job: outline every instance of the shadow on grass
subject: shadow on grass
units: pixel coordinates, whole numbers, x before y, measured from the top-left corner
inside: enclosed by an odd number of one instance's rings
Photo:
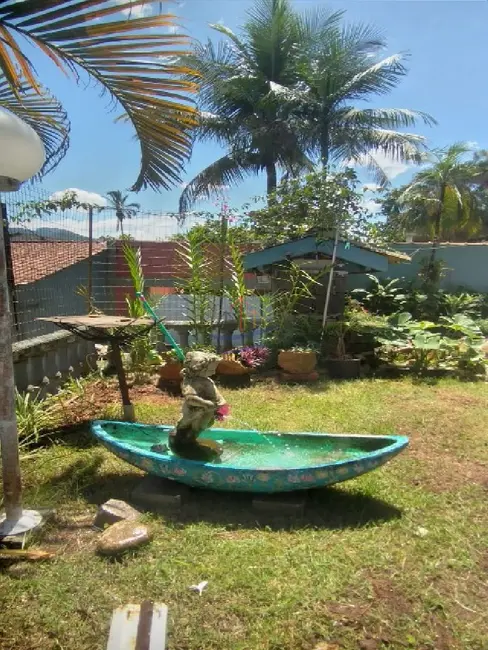
[[[170,503],[159,503],[157,514],[163,516],[166,520],[182,526],[203,522],[235,529],[265,527],[275,530],[307,528],[312,527],[335,530],[362,527],[385,522],[401,517],[402,512],[394,506],[374,497],[333,487],[308,491],[303,509],[299,504],[303,494],[274,495],[271,499],[265,496],[266,512],[258,511],[253,505],[253,499],[260,495],[217,492],[201,489],[192,489],[173,483],[171,488],[173,494],[181,493],[182,505],[178,510]],[[79,460],[48,484],[66,495],[82,497],[90,503],[98,505],[111,498],[120,499],[130,502],[132,491],[141,480],[142,474],[133,472],[125,474],[99,472],[103,457],[97,455],[88,463]],[[284,513],[280,508],[280,502],[291,508],[292,514]],[[298,504],[297,514],[293,514],[294,505]]]

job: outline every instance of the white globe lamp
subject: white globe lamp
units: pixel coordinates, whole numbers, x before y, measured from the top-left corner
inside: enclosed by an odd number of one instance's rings
[[[0,192],[15,191],[20,187],[21,183],[35,176],[43,166],[45,159],[45,151],[42,141],[34,130],[26,123],[16,116],[6,111],[0,109]]]
[[[41,523],[42,517],[38,511],[22,509],[22,495],[18,439],[14,400],[14,372],[13,368],[10,302],[6,272],[2,205],[0,201],[0,440],[2,464],[2,473],[5,514],[0,515],[0,538],[24,534]],[[0,109],[0,192],[9,192],[18,190],[21,184],[38,173],[44,164],[45,156],[45,149],[37,133],[27,124],[13,114]]]

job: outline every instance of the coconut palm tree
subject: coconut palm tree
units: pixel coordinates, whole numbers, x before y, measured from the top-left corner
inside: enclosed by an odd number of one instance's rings
[[[140,208],[140,204],[136,203],[127,203],[129,196],[127,195],[123,195],[121,191],[117,190],[113,190],[108,192],[107,193],[107,198],[109,202],[107,207],[115,211],[117,222],[117,231],[120,231],[122,237],[124,236],[123,227],[123,221],[126,219],[130,219],[135,216]]]
[[[59,102],[43,89],[30,58],[34,50],[47,57],[63,72],[77,80],[85,73],[102,87],[121,107],[134,128],[141,147],[141,167],[132,189],[168,187],[179,180],[179,172],[190,151],[191,141],[190,131],[194,123],[194,109],[188,104],[187,92],[195,90],[195,83],[181,77],[189,72],[172,59],[186,53],[186,37],[167,33],[167,28],[175,23],[175,16],[160,13],[134,18],[130,12],[144,7],[145,13],[154,5],[162,4],[147,0],[24,0],[1,0],[0,5],[0,108],[6,108],[31,124],[43,141],[48,155],[44,172],[57,165],[68,147],[69,125],[66,114]]]
[[[479,163],[465,158],[471,151],[469,144],[460,142],[443,149],[433,150],[430,154],[431,165],[417,173],[410,184],[404,187],[394,190],[395,195],[389,205],[390,212],[395,221],[410,229],[428,233],[433,241],[429,263],[430,273],[434,275],[436,253],[441,237],[455,237],[462,233],[465,237],[475,235],[481,231],[487,216],[488,203],[486,190],[479,186]]]
[[[247,175],[266,173],[268,195],[276,189],[278,168],[291,175],[313,166],[305,153],[300,132],[293,118],[280,107],[281,99],[274,96],[270,91],[273,84],[290,85],[296,80],[295,64],[299,59],[297,49],[301,40],[300,23],[288,0],[259,0],[248,13],[248,18],[240,35],[220,24],[210,26],[217,32],[225,36],[226,40],[216,45],[209,40],[206,44],[197,43],[191,55],[184,62],[195,70],[200,81],[199,120],[196,136],[201,141],[214,140],[227,149],[226,153],[198,174],[185,188],[180,198],[180,212],[186,212],[197,199],[209,196],[223,186],[238,183]]]
[[[374,27],[362,24],[344,25],[337,20],[323,20],[307,21],[305,16],[302,20],[308,28],[303,31],[302,55],[295,83],[289,87],[273,85],[272,92],[281,99],[287,113],[293,113],[306,141],[306,150],[326,167],[331,163],[344,161],[366,165],[374,171],[379,182],[386,184],[388,179],[375,157],[376,153],[384,153],[393,159],[420,162],[425,140],[422,136],[400,130],[414,126],[419,120],[429,125],[434,124],[434,119],[425,113],[406,109],[356,107],[357,103],[369,101],[376,95],[385,95],[397,86],[406,74],[405,55],[395,54],[382,59],[378,56],[386,47],[386,42]]]
[[[310,166],[311,160],[320,161],[325,167],[334,162],[355,162],[368,165],[383,184],[388,181],[375,156],[379,151],[399,160],[419,161],[424,147],[424,137],[400,130],[421,120],[427,124],[435,123],[427,114],[406,109],[386,109],[358,108],[355,104],[389,92],[398,84],[406,73],[403,55],[394,55],[380,60],[379,53],[387,44],[373,27],[362,25],[343,26],[343,12],[331,13],[321,10],[299,14],[293,10],[290,0],[257,0],[240,35],[221,25],[213,25],[227,40],[215,47],[211,42],[197,47],[188,62],[201,76],[200,112],[197,136],[202,140],[213,139],[228,148],[226,154],[199,174],[184,190],[179,207],[185,209],[201,196],[207,196],[219,185],[239,182],[249,173],[266,172],[268,195],[276,188],[277,167],[292,175]]]

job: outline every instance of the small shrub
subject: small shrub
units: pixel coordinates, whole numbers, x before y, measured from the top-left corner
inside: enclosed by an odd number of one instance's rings
[[[356,298],[370,311],[375,314],[379,314],[388,315],[400,311],[403,307],[405,303],[405,295],[400,283],[400,279],[386,280],[379,280],[375,275],[366,274],[370,281],[370,287],[367,289],[356,289],[352,291],[352,295]]]
[[[270,355],[270,350],[266,346],[248,346],[241,348],[237,348],[234,352],[239,361],[245,366],[251,368],[258,368],[264,366],[268,360]]]
[[[19,439],[19,444],[21,448],[28,448],[39,443],[42,435],[48,429],[54,425],[54,419],[51,411],[51,405],[50,400],[42,399],[40,395],[40,390],[36,393],[31,392],[21,393],[15,388],[15,403],[17,424]]]

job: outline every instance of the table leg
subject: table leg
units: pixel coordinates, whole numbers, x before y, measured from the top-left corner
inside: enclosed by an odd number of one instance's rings
[[[122,401],[123,408],[124,420],[131,422],[135,421],[135,416],[134,407],[131,402],[125,372],[123,365],[120,347],[118,343],[112,341],[113,360],[117,374]]]

